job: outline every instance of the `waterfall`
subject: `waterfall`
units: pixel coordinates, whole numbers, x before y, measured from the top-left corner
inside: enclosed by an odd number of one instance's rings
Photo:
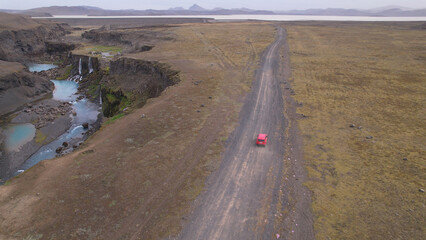
[[[93,68],[91,58],[90,56],[88,62],[89,74],[93,72]]]
[[[100,86],[100,103],[101,109],[102,107],[102,90],[101,89],[102,89]]]
[[[67,79],[68,80],[75,82],[79,82],[80,79],[81,81],[81,76],[79,75],[75,75]]]
[[[79,75],[82,75],[82,61],[80,57],[79,62]]]

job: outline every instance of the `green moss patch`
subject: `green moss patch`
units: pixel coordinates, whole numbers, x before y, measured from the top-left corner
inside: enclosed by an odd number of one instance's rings
[[[116,54],[123,51],[122,47],[116,46],[110,46],[98,45],[92,48],[87,48],[88,52],[97,53],[105,53]]]
[[[35,142],[41,144],[44,142],[47,136],[44,133],[37,129],[36,131]]]
[[[63,75],[57,78],[57,80],[65,80],[69,78],[72,70],[72,65],[70,65],[66,67]]]

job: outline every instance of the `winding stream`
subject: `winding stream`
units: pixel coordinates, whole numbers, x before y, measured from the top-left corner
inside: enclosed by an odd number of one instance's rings
[[[0,186],[8,179],[21,173],[43,160],[55,158],[57,155],[57,149],[60,154],[66,154],[70,152],[88,137],[87,131],[92,129],[99,118],[101,109],[98,102],[94,103],[78,93],[78,83],[70,78],[67,80],[51,80],[55,87],[52,95],[52,99],[60,102],[67,102],[71,104],[72,112],[68,112],[70,119],[70,126],[68,130],[52,141],[42,146],[36,152],[37,146],[37,138],[44,134],[49,136],[49,130],[38,130],[31,122],[34,117],[30,117],[25,120],[25,117],[18,120],[19,124],[11,124],[13,120],[7,120],[5,128],[0,133],[4,137],[1,150],[4,151],[5,155],[1,151],[0,160],[6,162],[0,162],[6,167],[2,173],[7,175],[1,175],[0,182]],[[56,67],[54,64],[29,64],[28,66],[30,71],[35,72],[47,70]],[[15,169],[13,174],[7,172],[7,170],[11,166]],[[13,160],[17,160],[15,166],[11,165]],[[36,114],[51,114],[49,111]],[[35,111],[36,104],[34,108],[28,111],[30,112]],[[82,127],[87,123],[88,127]],[[80,79],[83,76],[77,75]],[[51,126],[55,129],[55,124]],[[42,102],[40,106],[44,106]],[[33,154],[27,158],[32,152]]]
[[[36,130],[33,124],[29,123],[22,124],[12,124],[8,125],[5,131],[5,137],[6,135],[5,144],[5,151],[19,151],[21,147],[25,145],[28,142],[32,140],[35,136]],[[53,64],[39,64],[31,63],[27,65],[30,72],[37,72],[44,71],[58,67]]]
[[[99,106],[85,98],[81,100],[76,100],[79,96],[77,93],[78,83],[72,81],[52,80],[55,85],[55,89],[53,93],[53,99],[60,101],[67,101],[72,103],[72,108],[77,114],[72,117],[72,124],[68,131],[61,135],[57,139],[42,147],[27,160],[25,162],[18,171],[19,173],[30,168],[42,160],[51,159],[56,156],[56,149],[62,146],[63,142],[69,142],[84,141],[84,133],[88,130],[83,128],[82,124],[85,123],[93,124],[97,121],[99,112]]]

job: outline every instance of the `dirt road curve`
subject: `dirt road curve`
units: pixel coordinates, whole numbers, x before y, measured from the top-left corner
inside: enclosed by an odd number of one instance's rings
[[[280,58],[279,50],[285,41],[283,29],[278,28],[276,40],[264,53],[261,67],[258,71],[250,93],[247,98],[240,114],[239,126],[227,141],[228,145],[220,169],[209,179],[206,192],[196,201],[194,210],[191,214],[187,223],[179,237],[181,239],[270,239],[273,234],[273,214],[277,199],[278,183],[281,177],[282,168],[284,137],[284,130],[286,126],[286,121],[283,114],[283,100],[277,71]],[[267,147],[257,147],[254,142],[258,133],[265,133],[269,135]]]

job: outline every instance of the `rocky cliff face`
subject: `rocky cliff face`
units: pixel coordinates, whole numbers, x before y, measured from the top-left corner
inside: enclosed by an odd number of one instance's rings
[[[29,73],[22,64],[15,62],[25,63],[35,59],[52,54],[65,53],[74,47],[60,42],[62,37],[68,33],[69,25],[36,20],[23,16],[14,14],[0,13],[0,115],[8,113],[27,103],[41,98],[52,91],[53,85],[47,78],[40,75]]]
[[[25,104],[41,98],[47,94],[51,93],[54,88],[53,83],[47,79],[27,72],[25,70],[25,66],[16,62],[6,62],[0,60],[0,116],[14,111],[18,108]]]
[[[17,61],[22,62],[35,56],[39,56],[45,54],[49,48],[51,50],[56,50],[59,48],[51,48],[55,43],[60,42],[62,36],[69,32],[68,31],[69,25],[64,24],[45,22],[40,22],[20,16],[3,13],[0,13],[0,60],[11,61]]]
[[[170,65],[153,61],[149,61],[127,58],[122,58],[110,62],[110,70],[108,79],[122,78],[119,84],[124,90],[132,90],[134,89],[138,92],[145,92],[145,90],[151,89],[155,92],[161,92],[166,87],[178,83],[180,80],[178,71],[171,69]],[[152,98],[159,94],[152,93]],[[154,86],[154,89],[149,86]]]
[[[66,53],[70,51],[75,49],[75,45],[73,44],[69,44],[58,42],[50,42],[46,41],[45,44],[46,49],[46,53],[50,55],[55,54],[62,53]]]
[[[82,38],[83,38],[91,40],[95,42],[107,44],[118,44],[131,45],[131,41],[127,39],[126,40],[127,35],[119,32],[103,31],[102,32],[103,28],[102,30],[95,30],[87,31],[82,34]]]
[[[70,76],[78,75],[85,76],[89,74],[89,73],[96,72],[99,70],[99,62],[98,58],[84,55],[75,55],[71,53],[70,53],[65,61],[66,64],[70,64],[72,65],[72,69],[70,73]]]
[[[173,33],[162,31],[156,31],[151,29],[147,29],[141,28],[137,30],[127,31],[126,30],[127,25],[119,25],[107,25],[101,28],[87,31],[82,34],[82,38],[87,39],[95,43],[114,46],[119,45],[123,48],[123,52],[129,53],[138,52],[148,51],[152,49],[157,43],[165,41],[173,41],[176,37]]]
[[[126,106],[131,102],[137,106],[142,106],[148,98],[156,97],[160,95],[163,90],[167,87],[175,84],[180,81],[179,72],[171,69],[168,65],[162,63],[126,58],[121,58],[117,60],[110,62],[110,67],[109,74],[105,75],[101,80],[102,90],[103,114],[108,117],[112,116]]]

